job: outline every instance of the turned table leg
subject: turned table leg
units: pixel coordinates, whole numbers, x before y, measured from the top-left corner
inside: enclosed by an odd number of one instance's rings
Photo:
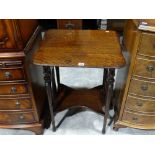
[[[115,73],[115,69],[111,68],[112,69],[105,69],[106,75],[104,77],[104,83],[105,81],[104,88],[106,96],[105,105],[105,111],[104,122],[102,131],[103,135],[106,131],[107,120],[109,116],[109,109],[112,97],[113,91],[114,79]]]
[[[55,123],[54,114],[53,104],[54,102],[54,97],[53,92],[54,94],[53,89],[53,84],[52,79],[53,79],[52,77],[51,70],[49,66],[44,66],[43,69],[45,84],[47,94],[49,107],[50,112],[51,116],[52,124],[52,130],[55,131],[56,131]],[[52,71],[53,73],[53,69],[54,69],[52,66]]]
[[[57,85],[57,90],[59,93],[60,81],[60,74],[59,67],[57,66],[55,67],[56,73]]]

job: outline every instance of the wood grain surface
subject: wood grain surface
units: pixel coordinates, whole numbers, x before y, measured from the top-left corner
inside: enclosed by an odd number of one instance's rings
[[[45,36],[40,47],[36,52],[33,59],[34,64],[47,66],[45,65],[58,66],[63,66],[68,67],[66,66],[79,67],[92,67],[117,68],[121,67],[125,65],[125,61],[123,56],[122,55],[118,37],[116,32],[112,31],[96,30],[50,30],[45,33]]]

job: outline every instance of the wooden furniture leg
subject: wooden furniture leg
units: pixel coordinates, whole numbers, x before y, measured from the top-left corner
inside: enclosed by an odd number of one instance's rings
[[[53,91],[52,92],[53,86],[52,79],[53,79],[51,74],[51,70],[49,66],[44,66],[43,69],[45,84],[47,94],[49,107],[50,112],[51,116],[52,124],[52,130],[55,131],[56,131],[55,122],[54,115],[53,104],[54,100]],[[52,66],[52,71],[53,73],[53,69],[54,69]]]
[[[60,80],[60,73],[58,65],[57,67],[55,67],[56,74],[57,82],[57,90],[59,93]]]
[[[106,68],[107,72],[105,83],[106,96],[105,111],[104,122],[103,126],[102,133],[105,134],[106,128],[107,120],[109,116],[109,108],[111,101],[113,91],[114,77],[115,73],[115,69],[107,69]]]

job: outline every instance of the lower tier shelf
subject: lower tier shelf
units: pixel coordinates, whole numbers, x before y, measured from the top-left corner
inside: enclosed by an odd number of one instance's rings
[[[103,107],[105,107],[103,88],[103,86],[99,86],[91,89],[82,89],[76,90],[61,84],[60,86],[59,93],[56,100],[56,106],[57,104],[56,112],[58,112],[62,111],[66,109],[69,109],[79,107],[87,108],[95,112],[100,114],[104,114],[104,110]]]

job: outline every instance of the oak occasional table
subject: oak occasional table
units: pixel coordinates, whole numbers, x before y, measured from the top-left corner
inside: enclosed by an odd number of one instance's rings
[[[41,44],[39,49],[35,53],[33,59],[34,64],[43,66],[43,70],[46,90],[49,104],[49,109],[51,114],[52,128],[54,132],[60,124],[60,122],[56,128],[54,118],[57,113],[66,109],[68,109],[66,116],[69,115],[69,112],[76,108],[84,108],[89,109],[97,113],[104,115],[103,128],[102,133],[105,133],[107,121],[107,119],[109,116],[109,108],[112,97],[114,81],[115,71],[116,68],[119,68],[125,65],[125,61],[120,49],[119,39],[117,35],[114,31],[94,30],[50,30],[45,33],[44,39]],[[73,67],[102,68],[104,69],[103,84],[99,86],[92,89],[73,89],[60,83],[60,78],[59,67]]]

